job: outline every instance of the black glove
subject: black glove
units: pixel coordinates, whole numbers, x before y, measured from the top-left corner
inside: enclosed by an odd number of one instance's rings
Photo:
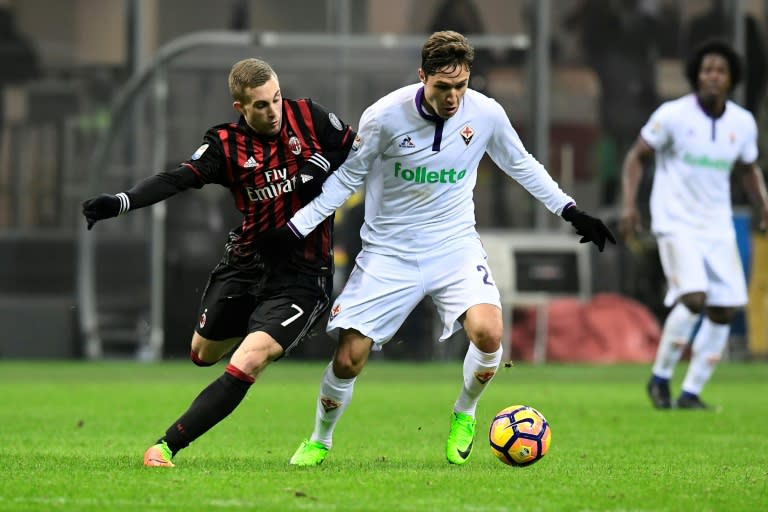
[[[130,209],[130,201],[126,193],[120,193],[116,195],[104,194],[88,199],[82,203],[82,213],[85,217],[87,221],[87,229],[91,230],[93,226],[97,221],[118,216]]]
[[[294,250],[299,247],[304,238],[287,224],[279,228],[267,231],[258,235],[257,236],[255,243],[263,255],[275,257],[288,255]]]
[[[602,253],[606,240],[614,244],[616,243],[615,237],[605,224],[600,219],[591,216],[573,205],[566,207],[561,216],[576,228],[576,233],[581,236],[580,243],[594,242]]]

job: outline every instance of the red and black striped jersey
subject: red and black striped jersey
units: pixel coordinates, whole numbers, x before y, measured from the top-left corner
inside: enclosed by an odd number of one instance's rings
[[[205,134],[203,143],[184,165],[191,169],[203,183],[217,183],[229,189],[243,218],[241,225],[231,230],[227,250],[240,258],[247,258],[259,253],[255,243],[261,233],[281,227],[302,207],[314,197],[300,192],[302,179],[308,179],[298,171],[317,153],[324,155],[334,170],[345,160],[356,134],[334,114],[309,99],[283,99],[282,130],[275,136],[256,135],[241,116],[238,122],[214,126]],[[303,272],[332,273],[333,217],[329,217],[304,239],[303,244],[285,263]]]

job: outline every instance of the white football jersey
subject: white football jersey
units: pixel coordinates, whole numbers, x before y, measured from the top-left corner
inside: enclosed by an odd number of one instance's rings
[[[429,114],[423,107],[423,84],[412,84],[388,94],[366,109],[361,117],[357,140],[345,163],[328,178],[320,195],[294,215],[291,223],[303,235],[308,234],[325,218],[334,212],[365,181],[365,221],[360,233],[364,249],[383,254],[418,254],[445,242],[467,236],[476,237],[473,195],[479,162],[486,152],[500,168],[523,186],[552,212],[559,215],[565,206],[574,201],[563,192],[539,162],[527,152],[502,107],[494,100],[476,91],[467,90],[456,114],[445,120]]]
[[[711,118],[699,105],[696,95],[690,94],[662,104],[652,115],[641,131],[641,136],[656,152],[656,166],[650,202],[652,231],[658,234],[667,234],[695,229],[702,236],[716,237],[733,233],[730,181],[730,174],[735,162],[753,163],[758,157],[756,122],[751,112],[728,100],[724,112],[719,118]]]

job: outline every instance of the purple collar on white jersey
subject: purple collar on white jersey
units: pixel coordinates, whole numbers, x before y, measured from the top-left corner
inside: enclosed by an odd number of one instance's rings
[[[421,117],[426,120],[435,123],[435,133],[432,148],[433,151],[439,151],[440,149],[442,138],[443,128],[445,120],[437,115],[433,115],[428,113],[424,105],[424,88],[423,86],[418,89],[415,98],[415,105],[418,112]]]

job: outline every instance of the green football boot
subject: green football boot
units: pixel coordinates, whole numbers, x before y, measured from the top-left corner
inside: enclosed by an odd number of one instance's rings
[[[172,457],[172,453],[165,441],[154,445],[147,449],[144,455],[144,466],[151,467],[176,467],[171,461]]]
[[[476,419],[464,413],[454,412],[452,416],[450,431],[446,445],[446,457],[449,463],[454,464],[464,464],[468,459],[472,451],[475,434]]]
[[[321,443],[316,441],[304,440],[290,459],[289,465],[300,466],[316,466],[322,464],[330,449]]]

